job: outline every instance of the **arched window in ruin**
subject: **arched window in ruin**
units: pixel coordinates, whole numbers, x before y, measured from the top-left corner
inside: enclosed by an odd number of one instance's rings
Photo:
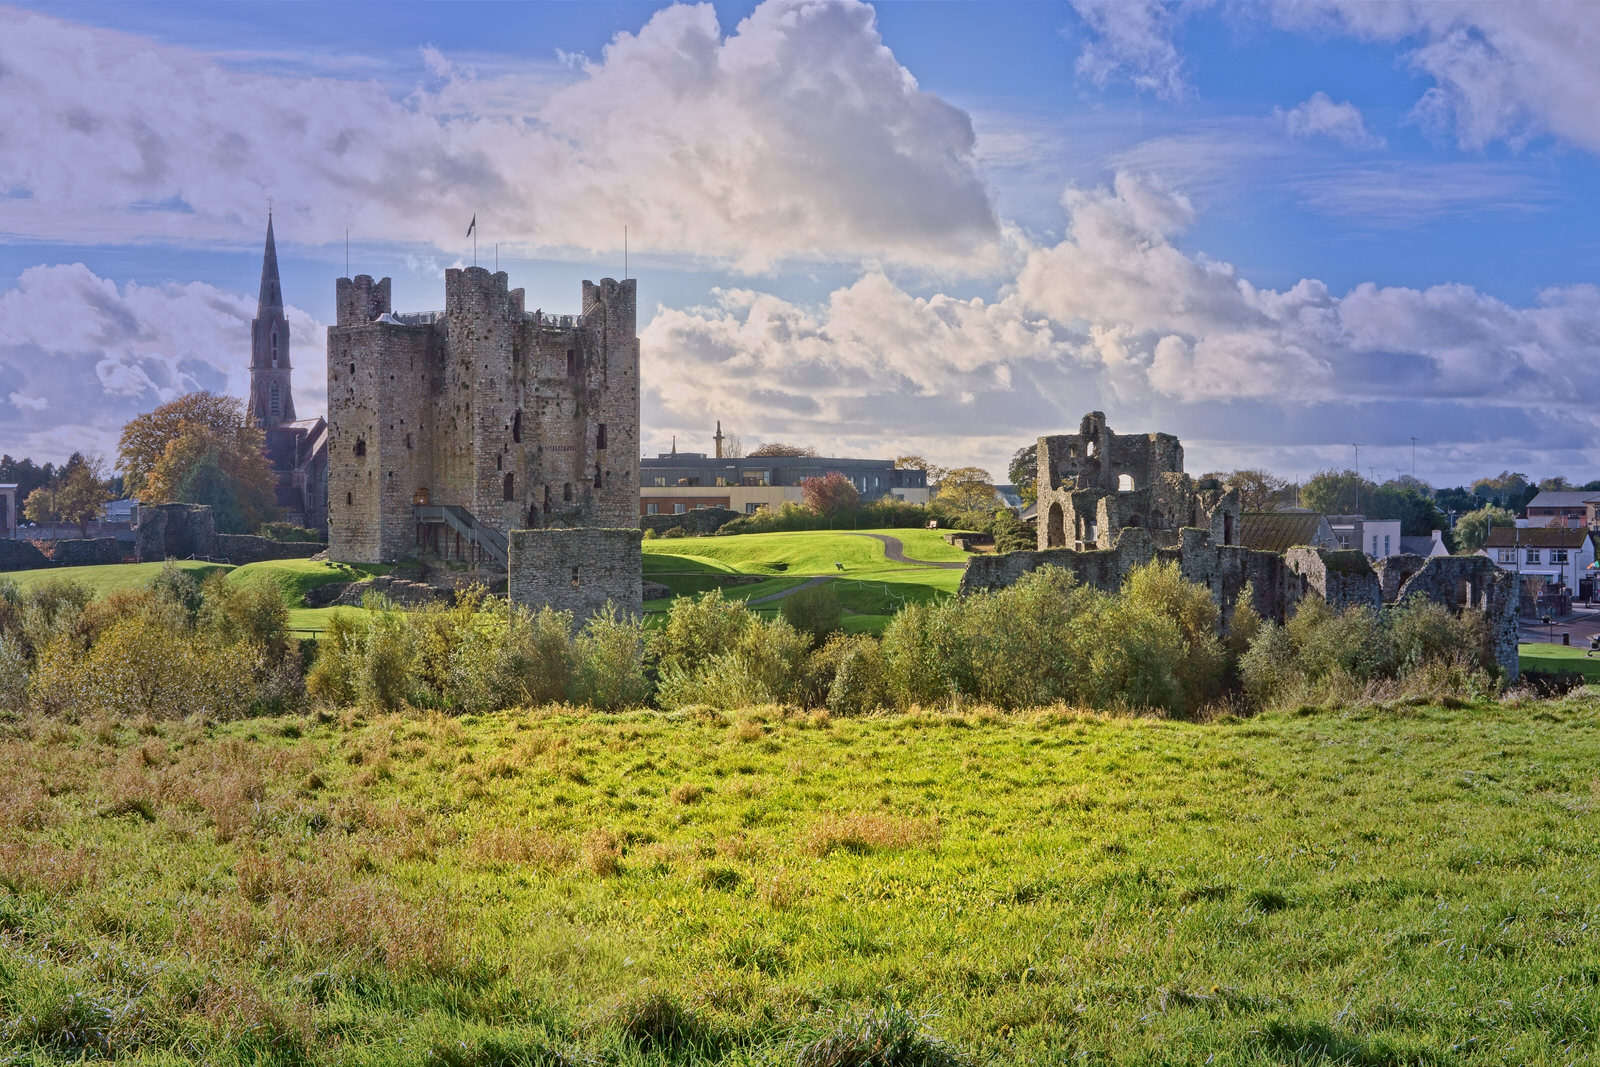
[[[1064,512],[1061,504],[1057,502],[1051,504],[1048,514],[1047,541],[1047,547],[1053,548],[1065,546],[1065,540]]]
[[[357,437],[354,447],[354,455],[357,457],[365,457],[367,450],[364,438]]]
[[[1129,492],[1135,490],[1135,485],[1134,480],[1131,475],[1125,474],[1118,475],[1118,492]]]
[[[1225,512],[1223,516],[1223,544],[1226,546],[1234,544],[1234,519],[1231,513]]]
[[[522,411],[519,409],[515,412],[512,424],[512,441],[519,444],[522,440]]]
[[[1126,528],[1135,528],[1139,527],[1141,523],[1140,516],[1137,514],[1131,514],[1126,521]]]
[[[514,500],[515,494],[514,473],[508,472],[504,475],[503,492],[503,501],[510,501]]]
[[[563,492],[563,500],[566,502],[570,502],[573,500],[572,483],[564,483]]]

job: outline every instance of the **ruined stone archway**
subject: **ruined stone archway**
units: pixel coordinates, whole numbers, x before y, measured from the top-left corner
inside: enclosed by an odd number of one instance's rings
[[[1064,547],[1066,543],[1064,521],[1064,512],[1062,506],[1059,502],[1051,503],[1048,514],[1047,539],[1047,547],[1051,548]]]

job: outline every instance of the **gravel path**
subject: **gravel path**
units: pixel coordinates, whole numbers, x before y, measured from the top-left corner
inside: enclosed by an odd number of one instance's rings
[[[789,597],[802,590],[816,587],[832,580],[832,576],[824,576],[812,577],[805,582],[789,589],[744,601],[747,606],[754,606],[776,601]]]
[[[911,559],[905,557],[903,543],[898,539],[887,535],[860,533],[850,533],[849,536],[869,537],[877,540],[884,545],[886,558],[891,561],[904,564],[945,569],[965,569],[967,565],[966,561],[943,562],[933,562]]]

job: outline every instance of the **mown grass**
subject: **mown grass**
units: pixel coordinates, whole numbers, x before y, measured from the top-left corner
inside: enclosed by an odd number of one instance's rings
[[[925,602],[957,592],[962,571],[889,561],[882,543],[870,537],[834,532],[792,532],[694,538],[658,539],[644,542],[645,578],[665,584],[679,597],[721,587],[729,599],[757,599],[793,588],[808,577],[826,575],[846,612],[847,631],[880,633],[890,617],[908,602]],[[945,543],[939,531],[911,529],[871,531],[900,539],[907,559],[926,562],[954,562],[968,558],[966,553]],[[730,575],[764,576],[764,582],[728,586],[722,579]],[[647,611],[662,612],[670,608],[670,599],[648,603]]]
[[[290,559],[257,562],[234,568],[229,575],[229,582],[249,583],[270,582],[278,586],[290,607],[302,607],[307,593],[321,586],[342,582],[347,583],[390,572],[391,568],[383,565],[349,564],[323,560]]]
[[[1579,672],[1590,682],[1600,682],[1600,656],[1590,657],[1585,654],[1589,651],[1586,640],[1581,645],[1569,646],[1542,642],[1524,643],[1519,646],[1519,657],[1522,669],[1545,672]]]
[[[135,563],[43,568],[0,573],[0,580],[11,580],[24,589],[29,589],[40,583],[56,579],[68,579],[86,586],[96,598],[145,587],[168,565],[164,563]],[[172,561],[173,566],[193,574],[198,580],[215,571],[228,571],[232,569],[229,565],[190,560]]]
[[[794,712],[584,715],[551,709],[460,719],[435,716],[73,726],[21,720],[0,749],[0,1039],[20,1060],[75,1061],[84,1055],[218,1063],[902,1063],[1566,1064],[1594,1059],[1600,1026],[1600,910],[1591,888],[1600,869],[1600,721],[1592,693],[1559,702],[1316,710],[1199,724],[1075,715],[918,714],[847,720]]]

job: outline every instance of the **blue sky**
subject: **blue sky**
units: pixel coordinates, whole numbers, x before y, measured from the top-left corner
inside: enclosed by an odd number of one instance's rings
[[[622,273],[622,227],[641,288],[645,449],[703,443],[717,417],[748,445],[781,438],[857,455],[913,453],[1001,470],[1016,446],[1102,408],[1116,430],[1179,432],[1192,470],[1262,465],[1295,477],[1352,459],[1382,479],[1409,468],[1440,485],[1503,469],[1599,478],[1600,273],[1598,7],[1454,2],[829,4],[790,0],[760,4],[383,4],[336,5],[57,4],[0,8],[0,313],[0,450],[52,460],[85,445],[111,454],[122,421],[192,387],[243,389],[266,203],[272,196],[302,414],[322,408],[322,341],[349,226],[353,271],[392,276],[400,309],[439,307],[444,267],[471,259],[465,220],[480,218],[479,263],[499,263],[545,310],[575,310],[580,279]]]

